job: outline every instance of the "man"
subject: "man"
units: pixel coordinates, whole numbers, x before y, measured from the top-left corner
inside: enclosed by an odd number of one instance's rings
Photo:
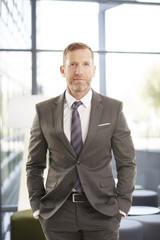
[[[91,81],[95,74],[94,58],[93,53],[90,47],[82,43],[72,43],[64,50],[63,57],[63,66],[60,67],[61,74],[66,78],[67,88],[65,92],[61,95],[36,105],[36,116],[32,126],[28,160],[27,165],[27,181],[31,206],[35,217],[39,219],[47,240],[117,240],[121,217],[126,217],[131,205],[131,198],[135,182],[136,169],[134,148],[126,121],[122,111],[122,103],[116,100],[100,95],[91,89]],[[118,183],[116,187],[111,168],[112,151],[113,151],[116,163]],[[49,168],[45,187],[43,179],[43,172],[46,167],[46,154],[48,150],[49,156]]]

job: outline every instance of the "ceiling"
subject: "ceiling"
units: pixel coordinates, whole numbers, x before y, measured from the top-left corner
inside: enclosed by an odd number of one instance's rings
[[[107,3],[111,4],[114,3],[112,4],[117,3],[130,3],[145,4],[153,4],[158,5],[160,4],[160,0],[47,0],[50,1],[72,1],[77,2],[75,1],[80,2],[95,2],[103,4]],[[46,0],[38,0],[41,1],[48,1]]]

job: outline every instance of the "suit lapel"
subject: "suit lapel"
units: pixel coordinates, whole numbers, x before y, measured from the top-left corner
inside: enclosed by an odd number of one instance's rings
[[[90,144],[96,133],[96,128],[97,130],[100,119],[103,107],[103,106],[101,102],[102,100],[99,94],[93,91],[93,93],[91,105],[91,110],[89,126],[88,132],[84,145],[80,154],[80,157],[86,151]],[[54,122],[55,129],[57,136],[74,157],[76,158],[76,155],[73,149],[64,132],[63,127],[63,118],[64,98],[64,94],[63,94],[58,97],[57,98],[52,107],[53,118]]]
[[[96,128],[97,130],[100,119],[103,107],[102,103],[101,102],[102,100],[99,94],[93,91],[93,95],[91,105],[91,110],[89,126],[88,133],[85,141],[80,156],[86,151],[90,144],[96,133]]]
[[[52,110],[54,123],[55,129],[57,136],[65,146],[71,153],[73,155],[76,157],[76,155],[73,149],[64,132],[63,127],[63,116],[64,100],[64,94],[63,94],[58,97],[57,96],[57,101],[55,101],[53,107],[52,105]]]

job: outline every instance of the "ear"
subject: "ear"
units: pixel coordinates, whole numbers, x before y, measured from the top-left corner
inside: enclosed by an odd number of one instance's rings
[[[95,75],[96,70],[96,66],[93,66],[93,70],[92,77],[96,76]]]
[[[60,66],[60,71],[63,77],[65,77],[65,73],[64,66]]]

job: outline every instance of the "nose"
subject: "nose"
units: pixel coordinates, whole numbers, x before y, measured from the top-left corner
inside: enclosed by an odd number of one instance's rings
[[[76,73],[78,75],[82,74],[83,70],[82,72],[82,66],[81,65],[77,65],[76,68],[75,74]]]

